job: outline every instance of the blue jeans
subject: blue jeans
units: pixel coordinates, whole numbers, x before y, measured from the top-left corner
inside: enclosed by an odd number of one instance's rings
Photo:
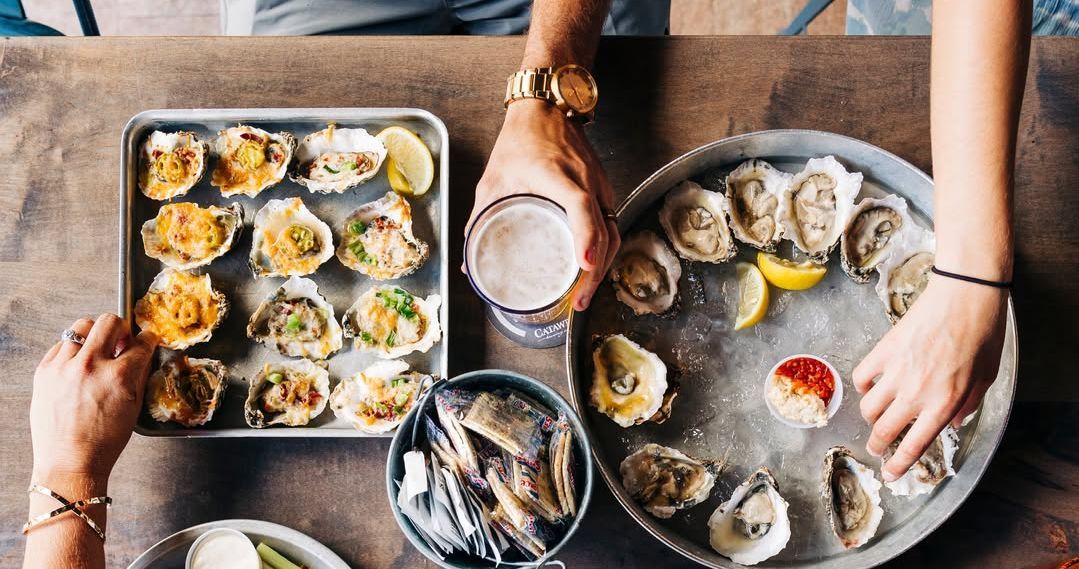
[[[848,35],[929,35],[931,28],[932,0],[848,0],[846,31]],[[1033,34],[1038,35],[1079,35],[1079,0],[1034,0],[1033,11]]]

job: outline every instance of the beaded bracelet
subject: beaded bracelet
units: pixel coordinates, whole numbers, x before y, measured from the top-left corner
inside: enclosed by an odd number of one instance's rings
[[[102,497],[97,497],[71,502],[50,489],[33,483],[28,489],[29,493],[39,493],[57,500],[63,506],[50,512],[32,518],[23,526],[22,531],[25,535],[31,529],[40,524],[64,513],[70,511],[87,523],[92,530],[96,533],[101,540],[105,540],[105,531],[80,508],[97,504],[103,504],[107,507],[112,504],[112,499],[106,496]]]
[[[955,273],[944,271],[938,268],[934,265],[931,269],[932,273],[945,277],[970,283],[1001,289],[1010,289],[1012,285],[1012,281],[992,281]]]

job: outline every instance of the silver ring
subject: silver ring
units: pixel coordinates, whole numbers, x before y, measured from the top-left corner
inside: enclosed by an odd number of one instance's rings
[[[69,328],[64,330],[61,336],[61,340],[74,343],[80,345],[84,345],[85,341],[86,341],[85,337],[78,333],[72,329]]]

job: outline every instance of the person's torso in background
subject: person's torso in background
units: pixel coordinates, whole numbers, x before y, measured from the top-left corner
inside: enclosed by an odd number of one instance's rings
[[[850,35],[929,35],[931,31],[932,0],[847,0],[846,33]],[[1033,17],[1033,34],[1038,35],[1079,35],[1079,0],[1034,0]]]

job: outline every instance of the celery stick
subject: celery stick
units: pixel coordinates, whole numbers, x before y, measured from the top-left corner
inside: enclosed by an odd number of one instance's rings
[[[264,543],[260,542],[256,548],[261,560],[273,569],[302,569],[284,557]]]

